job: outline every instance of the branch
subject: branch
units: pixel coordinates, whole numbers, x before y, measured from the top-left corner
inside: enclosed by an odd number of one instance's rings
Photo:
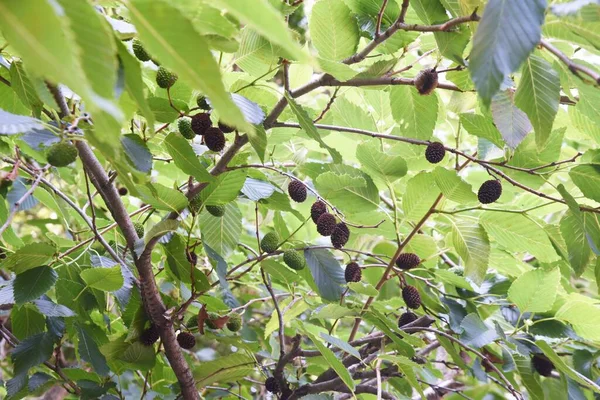
[[[389,0],[383,0],[383,3],[377,16],[375,35],[376,38],[380,36],[381,26],[383,15],[385,11],[388,1]]]
[[[593,79],[596,85],[600,85],[600,75],[593,70],[587,67],[580,64],[576,64],[563,53],[558,49],[551,44],[547,40],[543,39],[540,41],[540,45],[545,48],[553,54],[562,62],[567,66],[572,73],[581,78],[580,73],[587,75]]]

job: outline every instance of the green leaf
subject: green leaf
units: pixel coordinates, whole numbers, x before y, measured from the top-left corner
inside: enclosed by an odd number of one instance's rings
[[[552,348],[548,343],[542,340],[536,340],[536,344],[552,362],[557,369],[565,374],[578,383],[590,389],[596,393],[600,393],[600,386],[590,379],[572,368],[566,364],[563,360]]]
[[[389,183],[393,182],[407,174],[407,166],[406,162],[402,157],[390,155],[380,150],[378,144],[374,142],[369,142],[357,146],[356,156],[360,163],[373,175],[382,178],[385,182]]]
[[[441,167],[436,167],[433,172],[436,184],[445,197],[459,204],[469,204],[477,201],[477,198],[472,189],[471,185],[467,183],[459,176],[455,170]]]
[[[520,354],[513,354],[513,359],[514,357],[516,367],[522,380],[525,387],[529,395],[532,400],[545,400],[544,394],[541,386],[539,376],[534,373],[531,366],[531,361],[530,357],[525,357]]]
[[[242,231],[242,214],[235,202],[225,204],[225,214],[221,217],[215,217],[205,210],[201,214],[198,222],[202,233],[202,237],[203,241],[224,258],[229,257],[233,251],[238,245]]]
[[[351,66],[338,61],[329,60],[318,56],[317,61],[320,68],[323,72],[331,75],[340,82],[344,82],[353,78],[357,76],[358,72]]]
[[[179,212],[188,206],[188,198],[182,193],[177,190],[168,188],[168,187],[158,184],[151,184],[149,183],[144,186],[137,186],[136,188],[140,194],[142,200],[160,210]]]
[[[509,0],[490,0],[487,4],[481,20],[478,25],[473,40],[473,48],[471,53],[469,67],[473,81],[481,98],[485,104],[489,104],[491,99],[499,89],[501,84],[508,75],[517,70],[533,50],[540,40],[546,5],[546,0],[533,0],[524,2]]]
[[[365,295],[369,296],[374,297],[378,296],[379,292],[375,287],[368,283],[360,282],[350,282],[349,284],[348,282],[348,287],[353,291],[359,294]]]
[[[346,307],[333,303],[324,306],[317,311],[313,313],[312,318],[319,319],[338,319],[343,317],[356,315],[356,312]]]
[[[550,262],[558,260],[558,256],[543,228],[528,218],[520,214],[495,212],[485,212],[481,218],[481,223],[484,227],[492,239],[509,251],[514,252],[528,252],[543,262]]]
[[[218,111],[221,118],[228,124],[246,132],[254,128],[246,122],[241,112],[226,92],[221,79],[220,68],[214,59],[206,42],[194,27],[193,23],[174,5],[164,0],[130,0],[126,2],[133,22],[138,30],[140,37],[150,54],[156,57],[166,67],[171,69],[194,88],[200,90],[210,98],[212,106]]]
[[[497,93],[492,97],[491,110],[494,122],[501,134],[506,144],[513,149],[517,147],[525,137],[532,129],[532,126],[526,114],[514,104],[513,94],[510,90],[506,90]]]
[[[357,48],[360,37],[357,20],[351,16],[350,10],[342,0],[322,0],[313,5],[311,16],[309,22],[309,28],[313,44],[318,51],[321,58],[338,61],[342,60],[354,54]]]
[[[569,175],[573,181],[586,197],[596,201],[600,203],[600,165],[594,164],[587,164],[583,165],[580,165],[570,170]]]
[[[189,111],[187,105],[184,101],[177,99],[172,99],[173,105],[172,107],[171,104],[167,98],[159,97],[150,97],[146,99],[148,106],[157,122],[166,123],[173,123],[180,115],[177,110],[181,110],[183,112]],[[174,109],[173,106],[178,109]]]
[[[177,230],[181,222],[175,220],[169,219],[164,219],[152,226],[152,227],[144,236],[144,240],[146,244],[152,239],[157,236],[160,236],[173,231]]]
[[[156,354],[153,346],[144,346],[141,342],[137,341],[130,344],[123,353],[119,355],[119,359],[130,364],[133,368],[145,371],[151,370],[154,366],[156,362]]]
[[[103,376],[108,375],[110,371],[106,363],[106,360],[100,351],[96,343],[85,327],[77,325],[77,328],[79,336],[79,343],[78,348],[79,356],[84,360],[90,363],[98,374]]]
[[[463,261],[465,268],[464,274],[479,285],[483,282],[486,274],[489,260],[490,250],[490,245],[487,233],[475,218],[461,218],[453,221],[452,238],[455,249]]]
[[[13,61],[10,67],[11,86],[24,104],[36,108],[41,108],[43,104],[25,70],[21,61]]]
[[[267,136],[263,125],[255,125],[254,130],[247,132],[248,138],[251,145],[256,152],[261,162],[264,162],[266,148],[267,146]]]
[[[30,269],[46,264],[51,260],[57,250],[53,245],[45,243],[33,243],[24,246],[18,249],[12,254],[7,257],[1,265],[5,269],[14,269],[14,272],[18,274],[22,273]]]
[[[192,265],[188,259],[186,253],[187,249],[186,242],[182,236],[176,233],[168,242],[163,244],[167,260],[167,267],[174,277],[183,282],[188,284],[192,283],[191,277],[192,273],[194,277],[194,289],[198,291],[206,290],[210,288],[210,285],[204,273],[195,266]]]
[[[268,40],[261,36],[254,30],[249,27],[245,27],[241,32],[240,45],[235,55],[235,62],[246,72],[252,76],[257,77],[269,76],[275,73],[274,69],[278,62],[278,58],[275,52],[274,47]]]
[[[214,0],[215,4],[226,10],[241,21],[246,25],[251,27],[270,41],[280,46],[294,60],[307,62],[309,58],[296,41],[292,37],[291,33],[284,22],[283,16],[276,11],[273,7],[264,0],[257,0],[252,3],[252,7],[248,7],[246,0]]]
[[[164,142],[167,150],[173,159],[175,165],[185,173],[192,176],[197,179],[198,182],[210,182],[214,180],[214,178],[199,161],[190,144],[182,135],[176,132],[172,132],[165,138]]]
[[[142,78],[142,70],[138,61],[130,54],[125,46],[121,41],[117,41],[117,47],[118,55],[123,67],[124,72],[125,88],[132,99],[136,102],[138,109],[145,118],[148,125],[153,131],[154,123],[154,115],[151,110],[146,99],[145,88]]]
[[[82,271],[80,275],[84,282],[91,288],[92,288],[104,291],[115,291],[121,288],[123,285],[124,280],[121,271],[121,267],[118,265],[111,268],[105,268],[101,267],[95,268],[89,268]]]
[[[304,255],[308,266],[320,293],[319,294],[323,299],[331,301],[339,301],[344,289],[342,285],[346,283],[344,276],[344,272],[339,263],[328,250],[321,249],[309,249],[304,251]]]
[[[64,0],[57,0],[61,5],[80,51],[81,68],[87,77],[92,88],[96,93],[105,98],[113,98],[115,85],[117,80],[117,69],[116,48],[111,29],[106,20],[87,0],[76,1]]]
[[[329,335],[324,333],[320,333],[320,337],[329,343],[338,348],[343,350],[347,353],[352,355],[361,361],[362,358],[359,353],[357,349],[353,347],[347,342],[335,337]]]
[[[310,138],[318,142],[320,146],[328,151],[332,157],[335,163],[341,163],[342,159],[341,154],[335,149],[329,146],[323,141],[312,120],[304,109],[290,96],[286,92],[285,96],[289,103],[290,107],[296,116],[301,127]]]
[[[219,205],[228,203],[236,199],[246,179],[246,172],[243,170],[236,170],[221,174],[212,182],[206,187],[200,193],[203,204],[208,205]]]
[[[491,343],[499,337],[495,329],[485,324],[477,314],[478,313],[469,313],[462,321],[460,325],[463,331],[460,336],[461,341],[476,348],[480,348]]]
[[[514,281],[508,292],[508,298],[518,306],[521,313],[530,312],[546,312],[550,310],[555,300],[560,280],[560,271],[557,267],[549,270],[539,268],[534,270],[526,272]]]
[[[301,329],[306,335],[310,339],[321,354],[325,359],[327,363],[337,374],[348,388],[353,392],[354,388],[354,381],[348,370],[330,349],[323,344],[319,339],[307,330],[301,324]]]
[[[579,276],[584,272],[590,260],[592,253],[587,239],[583,220],[580,214],[579,217],[570,210],[563,216],[560,222],[560,231],[562,236],[566,243],[569,260],[571,266],[576,275]],[[576,211],[580,211],[578,207]]]
[[[53,287],[58,277],[55,271],[51,267],[45,266],[31,269],[17,275],[13,284],[13,291],[16,304],[21,304],[36,299]]]
[[[402,201],[405,217],[413,221],[417,221],[424,216],[433,204],[440,193],[433,175],[433,173],[421,172],[408,181]]]
[[[193,374],[198,387],[203,387],[211,384],[215,382],[232,382],[252,374],[255,369],[256,361],[254,357],[240,352],[217,358],[213,361],[205,362],[195,368]]]
[[[465,130],[470,134],[490,141],[500,149],[504,148],[504,141],[502,135],[493,122],[491,118],[476,114],[460,114],[460,121]]]
[[[536,134],[536,142],[540,148],[545,144],[551,133],[554,120],[558,111],[560,99],[560,80],[559,75],[552,67],[552,65],[542,58],[534,55],[531,55],[524,64],[521,80],[515,95],[515,104],[528,115]]]
[[[284,326],[285,325],[296,319],[300,315],[309,309],[309,305],[304,301],[295,302],[284,314],[283,319]],[[276,313],[272,313],[271,317],[265,326],[264,338],[267,338],[274,332],[278,329],[279,321],[278,317]],[[281,305],[286,307],[286,301]]]
[[[399,85],[391,87],[390,94],[390,104],[394,119],[399,125],[402,136],[426,140],[431,138],[436,123],[438,110],[438,101],[437,94],[433,93],[428,96],[421,96],[413,86],[403,85]]]
[[[600,341],[600,332],[597,328],[600,323],[600,309],[591,303],[582,301],[576,298],[568,297],[567,300],[561,308],[555,313],[555,318],[565,321],[572,324],[573,328],[577,334],[586,339],[594,341]]]
[[[377,189],[368,175],[349,167],[341,173],[331,171],[320,174],[315,181],[315,186],[319,194],[333,203],[343,211],[349,213],[359,213],[374,210],[378,207],[379,199]]]
[[[18,344],[12,352],[11,357],[14,364],[14,373],[17,375],[27,373],[29,369],[46,361],[51,357],[54,346],[53,345],[53,336],[46,333],[40,333],[27,338]]]

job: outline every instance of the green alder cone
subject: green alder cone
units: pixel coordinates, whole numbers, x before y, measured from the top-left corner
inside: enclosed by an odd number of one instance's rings
[[[208,312],[208,318],[204,321],[207,327],[211,329],[215,330],[219,329],[216,325],[214,321],[220,318],[220,315],[214,312]]]
[[[191,140],[192,138],[193,140],[196,135],[192,128],[191,124],[191,120],[188,118],[182,118],[178,120],[178,129],[182,136],[185,138]]]
[[[137,237],[143,238],[145,233],[145,230],[143,224],[139,222],[134,222],[133,224],[137,235],[139,236]]]
[[[291,249],[285,251],[283,255],[283,259],[286,265],[291,268],[295,270],[301,270],[305,268],[306,262],[304,256],[299,252],[295,250]]]
[[[170,71],[163,67],[159,67],[156,77],[156,83],[160,88],[167,89],[171,87],[175,84],[178,79],[178,75]]]
[[[225,213],[225,206],[223,205],[206,205],[206,210],[212,215],[216,217],[222,217]]]
[[[240,330],[242,326],[242,319],[240,314],[234,312],[229,315],[229,320],[228,320],[226,325],[229,330],[233,332],[236,332]]]
[[[271,231],[266,234],[261,241],[260,244],[262,251],[269,253],[276,251],[279,243],[279,237],[277,233],[273,231]]]
[[[57,167],[63,167],[67,166],[72,163],[77,159],[78,152],[75,146],[69,143],[65,142],[61,142],[51,146],[48,150],[47,155],[47,160],[50,165]]]
[[[141,61],[145,62],[151,60],[150,56],[142,44],[140,40],[136,39],[134,39],[132,45],[133,52],[136,57]]]

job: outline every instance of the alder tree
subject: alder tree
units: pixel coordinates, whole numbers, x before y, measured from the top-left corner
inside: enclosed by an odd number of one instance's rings
[[[453,399],[594,399],[600,394],[600,1],[587,0],[0,0],[0,398],[89,399]]]

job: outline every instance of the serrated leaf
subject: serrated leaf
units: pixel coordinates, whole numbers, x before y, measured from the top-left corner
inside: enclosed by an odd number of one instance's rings
[[[235,353],[222,357],[220,357],[212,361],[202,363],[202,365],[195,368],[193,373],[195,381],[200,388],[211,384],[215,382],[223,382],[234,381],[250,374],[254,371],[256,362],[255,358],[250,355],[239,353]]]
[[[343,318],[343,317],[356,315],[356,312],[346,307],[336,304],[332,303],[326,305],[319,309],[318,309],[313,313],[312,318],[321,319],[334,319]]]
[[[194,275],[194,289],[198,291],[207,290],[210,286],[205,274],[194,265],[191,264],[186,254],[187,250],[186,246],[186,242],[182,236],[175,234],[168,242],[163,244],[166,256],[167,256],[167,267],[175,278],[185,283],[191,284],[192,282],[191,276]]]
[[[256,201],[268,198],[272,195],[275,190],[274,186],[268,182],[252,178],[246,178],[243,186],[241,190],[242,193],[251,200]]]
[[[450,200],[460,204],[468,204],[477,201],[477,198],[472,189],[471,185],[466,182],[459,176],[455,170],[443,168],[444,167],[436,167],[433,174],[436,184],[444,196]]]
[[[402,199],[402,206],[406,217],[413,221],[416,221],[423,217],[433,204],[440,192],[436,184],[436,182],[432,173],[421,172],[409,180],[406,187],[406,190]]]
[[[70,317],[75,316],[75,313],[67,307],[63,305],[57,304],[49,300],[39,299],[33,302],[40,312],[47,317]]]
[[[487,4],[484,12],[473,38],[473,48],[471,53],[469,67],[473,81],[481,98],[487,105],[499,89],[501,84],[508,75],[518,69],[539,42],[541,35],[541,25],[543,24],[546,5],[546,0],[515,1],[511,0],[490,0]]]
[[[80,278],[91,288],[92,288],[104,291],[116,291],[122,287],[124,282],[120,266],[116,266],[111,268],[104,268],[100,267],[94,268],[89,268],[81,271]]]
[[[335,149],[329,146],[323,141],[312,120],[304,109],[290,96],[286,92],[285,96],[289,103],[290,107],[296,116],[301,127],[310,138],[318,142],[322,148],[326,149],[329,152],[335,163],[340,163],[342,160],[341,154]]]
[[[463,261],[465,268],[465,276],[471,279],[478,285],[482,283],[485,277],[487,270],[490,252],[490,245],[487,233],[478,222],[475,218],[461,218],[453,222],[452,237],[454,246]]]
[[[236,170],[221,174],[212,182],[208,186],[204,188],[200,194],[202,201],[206,205],[220,205],[228,203],[236,199],[246,179],[246,172],[243,170]]]
[[[362,358],[359,353],[357,349],[353,347],[347,342],[335,337],[328,335],[324,333],[320,333],[320,337],[329,343],[338,348],[343,350],[347,353],[352,355],[361,361]]]
[[[399,156],[393,156],[383,152],[373,143],[366,143],[358,146],[357,145],[356,156],[360,163],[370,172],[375,176],[378,176],[387,182],[391,183],[407,174],[407,165],[405,160]]]
[[[309,22],[309,27],[313,44],[318,51],[320,57],[330,60],[340,61],[354,54],[357,48],[359,40],[359,31],[357,22],[351,15],[350,10],[342,0],[321,0],[313,6]]]
[[[508,291],[508,298],[518,306],[521,313],[530,312],[545,312],[550,310],[555,300],[560,279],[560,272],[558,268],[553,268],[550,270],[539,268],[527,272],[515,280]]]
[[[11,357],[14,364],[14,375],[26,374],[29,369],[47,360],[51,357],[53,349],[53,336],[46,333],[39,333],[25,339],[18,344],[12,352]]]
[[[198,182],[210,182],[214,180],[214,178],[199,161],[188,141],[180,134],[176,132],[172,132],[166,137],[164,142],[167,150],[173,159],[175,165],[185,173],[192,176],[197,179]]]
[[[353,291],[359,294],[365,295],[369,296],[374,297],[378,296],[379,292],[375,287],[368,283],[360,282],[350,282],[349,284],[348,282],[348,287]]]
[[[325,172],[319,175],[315,181],[315,185],[320,195],[324,197],[333,203],[343,211],[349,213],[358,213],[373,210],[377,208],[379,203],[378,193],[377,189],[368,175],[349,167],[336,171]]]
[[[17,275],[14,281],[13,286],[14,296],[16,304],[21,304],[36,299],[49,290],[55,283],[58,277],[55,271],[51,267],[45,266],[30,269]]]
[[[248,138],[251,145],[256,152],[261,162],[264,162],[265,153],[267,145],[267,137],[266,132],[263,125],[256,125],[252,131],[247,132]]]
[[[534,128],[536,136],[536,142],[539,147],[543,146],[548,139],[552,130],[553,123],[559,108],[560,98],[560,79],[558,73],[553,69],[552,65],[542,58],[534,55],[531,55],[524,64],[521,81],[520,82],[514,98],[516,105],[527,114]]]
[[[254,129],[245,120],[240,110],[233,102],[230,95],[226,92],[221,77],[220,69],[213,57],[205,40],[194,27],[193,23],[174,5],[164,0],[128,0],[127,3],[131,18],[139,33],[141,39],[149,52],[168,68],[177,73],[181,79],[187,82],[194,88],[200,90],[209,97],[214,108],[218,111],[221,118],[229,125],[237,127],[244,131]]]
[[[151,228],[144,236],[144,241],[146,244],[152,239],[157,236],[163,235],[166,233],[174,231],[178,228],[180,224],[179,221],[174,220],[170,219],[164,219],[159,222],[151,227]]]
[[[351,66],[343,63],[339,61],[329,60],[318,56],[317,61],[320,68],[323,72],[329,74],[341,82],[344,82],[353,78],[357,76],[358,72]]]
[[[43,122],[34,118],[21,115],[17,115],[0,109],[0,135],[12,135],[29,132],[36,129],[43,129],[44,127]]]
[[[339,263],[332,255],[329,251],[322,249],[309,249],[304,251],[304,255],[309,268],[319,291],[320,296],[324,299],[331,301],[339,301],[340,297],[344,290],[342,286],[345,284],[344,272]]]
[[[497,128],[500,132],[506,144],[513,149],[517,147],[525,137],[532,129],[532,125],[525,113],[514,104],[513,95],[510,90],[506,90],[497,93],[493,96],[491,104],[491,110],[494,122]]]
[[[466,316],[461,323],[462,332],[459,338],[466,344],[479,348],[491,343],[498,338],[498,334],[496,333],[495,329],[485,324],[476,313],[471,313]]]
[[[140,194],[142,200],[156,208],[162,210],[178,212],[187,207],[188,203],[187,197],[182,193],[178,191],[156,183],[157,184],[147,184],[144,186],[137,186],[136,188]]]
[[[199,223],[203,241],[215,251],[223,257],[227,258],[237,246],[242,232],[242,215],[237,205],[233,202],[225,205],[225,214],[221,217],[215,217],[205,210],[200,214]]]
[[[492,119],[478,114],[460,114],[460,121],[465,130],[470,134],[485,139],[489,141],[501,149],[504,148],[504,141],[500,132],[494,125]]]
[[[15,60],[10,66],[11,86],[24,104],[36,108],[36,107],[40,108],[43,104],[25,70],[21,61]]]
[[[78,349],[79,355],[82,359],[90,363],[98,374],[103,376],[107,375],[110,371],[106,363],[106,360],[104,356],[98,348],[98,346],[91,335],[87,331],[87,329],[81,326],[77,326],[79,341]]]
[[[438,110],[438,101],[437,94],[433,93],[428,96],[421,96],[413,86],[403,85],[392,86],[390,93],[390,104],[394,119],[399,125],[402,136],[426,140],[431,138],[436,123]]]
[[[570,210],[562,217],[560,224],[560,230],[562,237],[565,241],[567,248],[569,262],[576,275],[580,276],[585,270],[590,260],[592,253],[587,239],[583,220],[580,215],[578,216]],[[576,211],[580,211],[578,207]]]
[[[138,170],[147,173],[152,169],[152,155],[148,148],[146,143],[138,136],[134,134],[129,134],[122,136],[121,143],[129,159],[134,167]]]
[[[587,164],[583,165],[580,165],[570,170],[569,175],[573,181],[586,197],[596,201],[600,203],[600,165],[594,164]]]
[[[0,265],[5,269],[14,269],[14,272],[18,274],[22,273],[30,269],[41,266],[48,263],[52,258],[56,251],[56,248],[52,245],[44,243],[33,243],[24,246],[18,249],[12,254],[7,257]]]

